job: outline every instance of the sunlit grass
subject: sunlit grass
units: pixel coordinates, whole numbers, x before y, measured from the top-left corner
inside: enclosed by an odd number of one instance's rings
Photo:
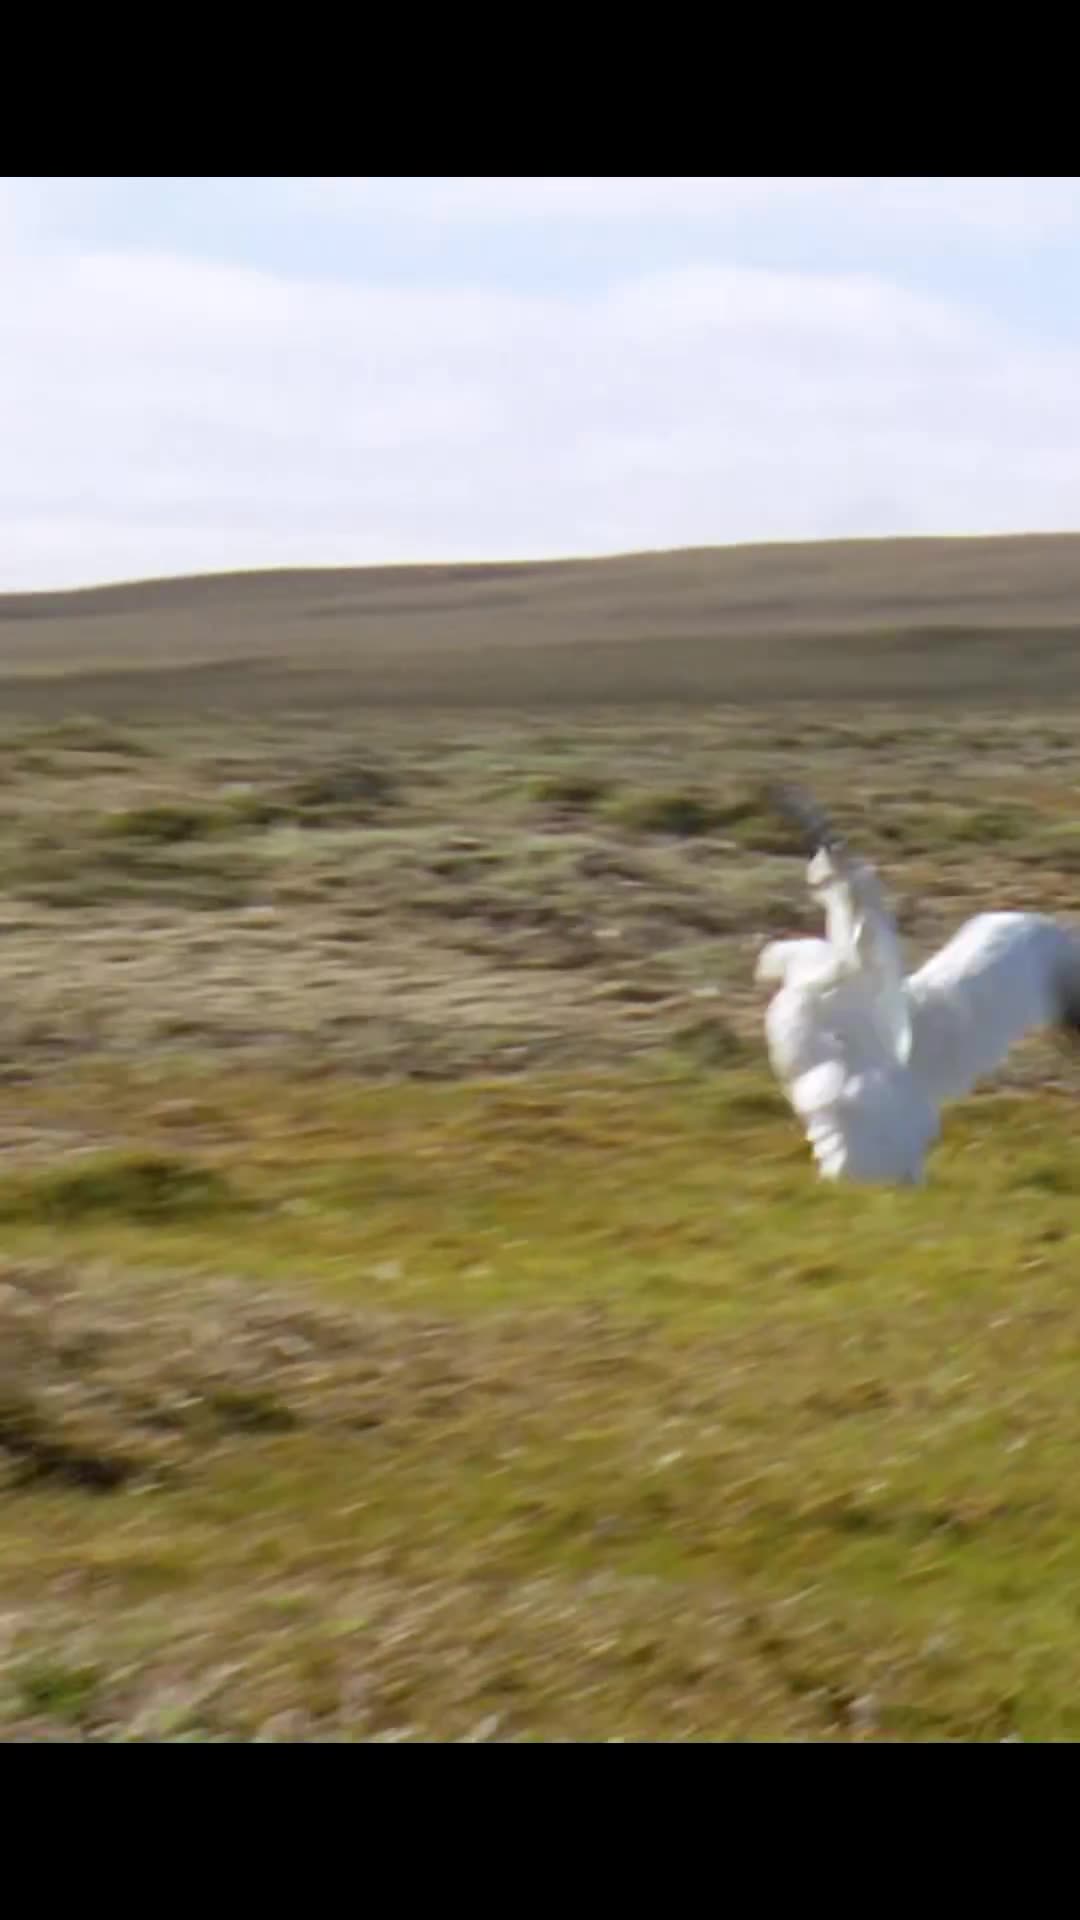
[[[924,1191],[831,1190],[813,1180],[803,1142],[758,1069],[692,1073],[674,1068],[624,1076],[552,1076],[516,1084],[373,1087],[191,1070],[177,1077],[164,1110],[144,1073],[94,1075],[27,1096],[44,1125],[98,1093],[115,1134],[107,1155],[70,1162],[95,1204],[55,1210],[64,1161],[14,1175],[0,1190],[8,1289],[0,1438],[32,1415],[39,1454],[24,1448],[0,1510],[0,1583],[14,1622],[5,1710],[8,1724],[151,1737],[371,1737],[403,1728],[423,1737],[727,1737],[1074,1738],[1080,1499],[1071,1465],[1080,1436],[1080,1302],[1077,1295],[1076,1120],[1055,1096],[975,1100],[951,1115]],[[113,1492],[71,1483],[70,1463],[111,1450],[133,1461],[133,1477]],[[119,1175],[164,1155],[185,1204],[147,1210],[144,1180]],[[198,1209],[196,1174],[244,1204]],[[39,1267],[54,1292],[26,1318]]]

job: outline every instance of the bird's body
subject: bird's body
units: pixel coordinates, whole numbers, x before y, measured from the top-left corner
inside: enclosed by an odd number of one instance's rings
[[[962,1095],[1003,1060],[1016,1040],[1032,1029],[1054,1027],[1080,1031],[1080,940],[1049,917],[1035,913],[1005,912],[976,915],[918,970],[906,977],[897,930],[872,867],[850,855],[819,815],[797,800],[786,805],[810,832],[815,850],[807,878],[826,909],[826,938],[771,943],[759,957],[757,979],[778,985],[766,1011],[765,1028],[770,1063],[806,1133],[822,1177],[909,1184],[922,1181],[926,1155],[940,1131],[939,1104]]]

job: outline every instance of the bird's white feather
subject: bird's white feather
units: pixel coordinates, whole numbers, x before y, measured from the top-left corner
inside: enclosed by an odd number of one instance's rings
[[[1002,912],[977,915],[962,926],[952,939],[906,981],[913,1031],[912,1071],[931,1098],[938,1101],[962,1096],[1004,1060],[1015,1043],[1030,1031],[1061,1024],[1080,984],[1080,948],[1074,935],[1048,917],[1034,913]]]
[[[839,842],[818,849],[807,870],[810,889],[825,911],[826,939],[775,942],[764,948],[756,976],[779,987],[767,1009],[765,1024],[770,1063],[804,1129],[824,1177],[909,1182],[921,1180],[926,1153],[939,1131],[939,1105],[966,1092],[1004,1059],[1015,1042],[1032,1029],[1064,1024],[1080,1029],[1080,941],[1050,918],[1030,912],[977,915],[913,975],[905,977],[901,943],[877,876],[868,862],[853,859]]]
[[[897,931],[874,869],[867,864],[822,849],[815,855],[808,872],[809,885],[825,905],[827,940],[846,972],[859,977],[870,990],[868,1010],[879,1031],[884,1047],[901,1062],[907,1059],[912,1044],[911,1023],[904,988],[903,955]]]

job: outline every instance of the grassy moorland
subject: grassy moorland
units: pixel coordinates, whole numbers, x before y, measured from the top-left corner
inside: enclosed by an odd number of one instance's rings
[[[83,601],[0,603],[0,674],[6,670],[0,814],[0,1734],[9,1739],[1075,1739],[1078,1735],[1080,1296],[1080,1060],[1047,1039],[1025,1044],[992,1086],[951,1113],[925,1189],[915,1194],[824,1190],[763,1066],[751,968],[762,937],[808,924],[801,862],[759,798],[765,777],[804,777],[882,864],[914,959],[983,903],[1073,909],[1080,883],[1080,680],[1067,639],[1066,546],[1042,601],[1005,541],[983,556],[996,607],[1053,635],[1060,684],[1016,702],[970,694],[971,663],[994,619],[957,597],[955,548],[908,568],[946,637],[889,643],[909,682],[869,701],[882,579],[831,580],[832,609],[855,673],[810,619],[798,686],[752,687],[744,642],[721,631],[697,700],[620,681],[605,705],[562,674],[560,699],[535,697],[538,652],[511,634],[493,678],[530,659],[517,700],[484,699],[464,672],[458,701],[371,694],[361,620],[332,701],[285,697],[296,650],[243,669],[258,627],[222,613],[221,582],[116,591],[172,599],[169,667],[107,596],[94,640]],[[538,604],[536,632],[567,637],[544,597],[571,568],[503,581]],[[617,607],[584,570],[567,625]],[[271,631],[296,580],[248,582]],[[769,556],[724,591],[769,602]],[[1026,655],[996,627],[991,640],[1021,679]],[[815,554],[808,549],[791,607],[813,597]],[[35,621],[49,642],[28,665],[20,637]],[[327,664],[311,625],[304,659],[312,676]],[[396,575],[400,602],[431,584]],[[334,602],[332,575],[302,585]]]

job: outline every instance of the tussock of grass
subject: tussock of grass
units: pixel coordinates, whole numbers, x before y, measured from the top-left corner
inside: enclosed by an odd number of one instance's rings
[[[39,1714],[75,1725],[86,1721],[90,1716],[94,1698],[103,1675],[93,1666],[68,1665],[60,1661],[30,1659],[20,1665],[15,1674],[15,1687],[20,1703],[27,1715]]]
[[[531,797],[540,804],[575,811],[590,811],[610,795],[613,782],[604,776],[577,769],[563,769],[536,776],[530,786]]]
[[[301,819],[308,818],[315,822],[360,821],[376,818],[399,797],[397,781],[389,770],[379,765],[350,759],[342,764],[320,768],[298,779],[289,790],[288,797],[293,814]]]
[[[226,794],[220,810],[221,825],[226,829],[258,831],[289,822],[292,817],[292,810],[286,800],[258,791],[242,791]]]
[[[1031,829],[1031,819],[1021,811],[1004,806],[989,805],[971,809],[965,812],[958,812],[948,825],[948,836],[964,842],[974,842],[995,846],[1012,841],[1022,840]]]
[[[204,841],[205,825],[182,816],[158,822],[146,832],[140,822],[133,830],[126,821],[91,838],[76,829],[61,835],[48,830],[28,837],[20,849],[10,850],[6,865],[0,860],[0,885],[30,903],[71,911],[122,902],[189,908],[197,912],[241,907],[250,897],[258,869],[246,849]]]
[[[206,837],[221,830],[223,824],[227,824],[220,812],[188,805],[157,803],[117,811],[104,817],[101,823],[101,833],[109,838],[134,840],[155,845],[172,845]]]
[[[710,835],[720,835],[751,851],[767,853],[792,853],[792,835],[789,827],[775,816],[760,792],[738,789],[723,796],[687,789],[674,789],[667,791],[627,791],[615,797],[607,808],[607,818],[623,831],[691,840]]]
[[[687,791],[674,790],[666,792],[631,792],[618,796],[609,807],[608,814],[613,823],[626,831],[683,837],[693,837],[717,830],[724,820],[724,810],[704,795]]]
[[[225,1177],[215,1169],[161,1154],[140,1153],[106,1155],[78,1165],[7,1177],[0,1181],[0,1221],[62,1225],[104,1216],[143,1223],[166,1222],[196,1218],[240,1205]]]
[[[66,753],[132,760],[142,760],[152,756],[153,748],[144,735],[119,726],[109,720],[90,715],[68,715],[52,723],[33,729],[29,738],[41,747],[59,749]]]

